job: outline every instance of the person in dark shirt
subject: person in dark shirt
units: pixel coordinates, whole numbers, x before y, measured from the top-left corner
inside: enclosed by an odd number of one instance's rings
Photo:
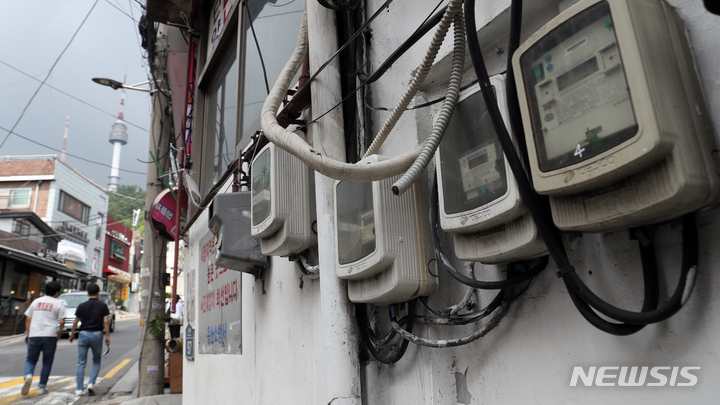
[[[102,345],[103,328],[105,331],[105,342],[108,347],[110,345],[108,316],[109,312],[107,305],[99,300],[99,288],[97,284],[88,282],[87,289],[89,299],[77,307],[75,315],[76,315],[69,338],[70,343],[72,343],[75,331],[80,322],[80,329],[78,341],[78,361],[76,375],[77,389],[75,393],[78,396],[83,395],[84,375],[88,349],[92,349],[93,359],[93,366],[90,375],[88,387],[88,394],[95,395],[95,383],[100,370]]]

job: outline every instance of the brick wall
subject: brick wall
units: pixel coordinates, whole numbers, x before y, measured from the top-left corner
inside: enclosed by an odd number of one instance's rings
[[[7,161],[0,161],[0,176],[21,176],[44,175],[50,175],[54,174],[56,160],[52,159],[47,159],[45,160],[29,160]]]
[[[32,181],[28,182],[23,181],[19,182],[0,182],[0,189],[27,188],[31,188],[30,206],[26,208],[14,208],[0,209],[0,211],[34,211],[39,217],[43,218],[47,216],[48,210],[48,204],[51,182],[49,181],[42,181],[38,190],[37,207],[35,205],[36,192],[38,181]]]

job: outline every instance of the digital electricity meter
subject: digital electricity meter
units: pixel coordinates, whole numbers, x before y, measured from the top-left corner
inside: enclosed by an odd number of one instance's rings
[[[596,232],[611,231],[676,217],[716,202],[718,194],[718,168],[712,157],[717,152],[707,111],[682,22],[674,9],[661,0],[582,0],[569,8],[534,34],[518,48],[513,60],[534,186],[539,193],[550,195],[554,220],[560,229]]]
[[[317,244],[317,234],[312,230],[316,217],[314,179],[312,170],[293,155],[270,143],[257,153],[251,164],[251,190],[252,196],[251,227],[252,237],[260,238],[262,254],[278,256],[286,256],[299,253]]]
[[[455,240],[455,252],[457,257],[463,260],[496,263],[547,255],[545,244],[539,236],[537,229],[521,199],[516,181],[504,156],[478,84],[474,85],[461,94],[436,155],[436,168],[438,175],[439,209],[440,227],[447,232],[452,232]],[[497,75],[490,78],[503,119],[507,122],[507,110],[505,96],[505,76]]]
[[[433,245],[429,228],[427,190],[422,181],[416,182],[408,192],[396,197],[390,189],[399,176],[380,181],[363,183],[341,181],[335,182],[335,224],[337,248],[336,275],[342,279],[348,279],[349,300],[358,303],[372,303],[380,305],[402,302],[421,296],[432,294],[437,288],[437,274],[430,274],[431,262],[435,260]],[[386,159],[376,154],[362,160],[358,164],[375,163]]]

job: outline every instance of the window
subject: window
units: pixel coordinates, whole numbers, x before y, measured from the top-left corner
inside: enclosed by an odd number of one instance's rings
[[[30,235],[30,225],[27,221],[19,219],[14,219],[13,222],[13,233],[21,236],[25,236],[26,237]]]
[[[98,212],[96,222],[96,233],[95,237],[97,241],[101,241],[103,219],[104,217],[102,213]]]
[[[86,224],[89,222],[90,207],[84,204],[75,198],[71,196],[63,191],[61,191],[60,196],[58,209],[62,212]]]
[[[0,190],[0,208],[29,208],[31,199],[31,188],[18,188],[16,189],[4,189]]]
[[[260,113],[267,94],[264,70],[267,74],[268,85],[272,86],[294,50],[305,1],[291,1],[276,5],[266,1],[250,0],[241,10],[244,22],[244,52],[242,114],[242,136],[249,136],[248,131],[257,128],[255,124],[260,118]],[[261,54],[257,52],[259,46]]]
[[[211,85],[207,94],[207,106],[205,120],[205,137],[206,141],[203,188],[205,194],[218,182],[234,158],[236,137],[237,101],[238,63],[234,46],[226,59],[218,76]]]
[[[21,236],[26,237],[31,240],[41,243],[44,243],[44,234],[37,228],[33,225],[26,219],[22,219],[14,218],[12,228],[12,233]]]
[[[110,243],[110,257],[123,261],[127,260],[126,259],[124,254],[125,252],[125,246],[119,242],[115,241],[116,240],[111,240]]]
[[[27,298],[26,296],[27,292],[28,282],[28,276],[14,273],[11,283],[11,293],[14,298],[23,300]]]

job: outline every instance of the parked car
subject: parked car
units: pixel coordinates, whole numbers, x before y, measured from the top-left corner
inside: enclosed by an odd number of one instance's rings
[[[78,306],[89,299],[86,291],[78,291],[76,292],[68,292],[62,294],[57,298],[66,302],[66,313],[65,324],[62,331],[63,336],[70,334],[75,317],[75,312]],[[110,332],[114,332],[116,317],[116,307],[111,296],[108,292],[100,292],[99,299],[107,305],[110,313],[109,318],[110,328]],[[76,335],[79,333],[76,330]]]

